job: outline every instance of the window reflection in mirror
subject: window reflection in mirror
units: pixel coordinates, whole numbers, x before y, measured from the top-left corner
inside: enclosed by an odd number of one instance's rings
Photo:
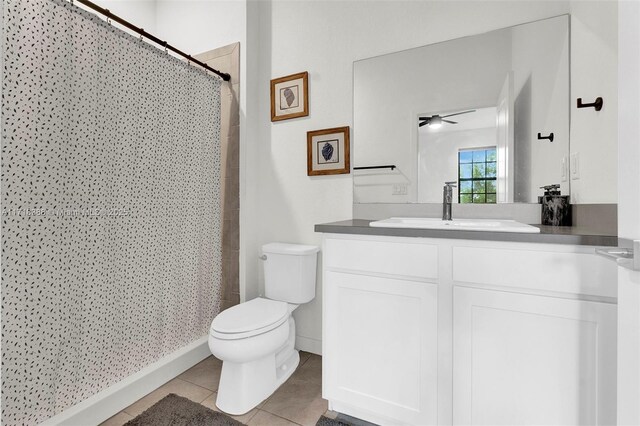
[[[497,190],[496,181],[496,157],[497,159],[496,147],[466,149],[458,151],[458,186],[459,190],[458,203],[496,203],[496,194]]]

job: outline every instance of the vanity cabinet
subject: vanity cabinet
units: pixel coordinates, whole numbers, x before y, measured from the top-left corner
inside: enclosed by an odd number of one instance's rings
[[[616,407],[616,266],[594,255],[594,247],[546,244],[332,234],[325,234],[323,245],[323,394],[331,409],[379,424],[425,425],[438,424],[614,424]]]

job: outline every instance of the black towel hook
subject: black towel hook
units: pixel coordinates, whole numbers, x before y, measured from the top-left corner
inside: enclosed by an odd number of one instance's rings
[[[539,140],[543,140],[547,139],[551,142],[555,141],[554,140],[554,134],[552,131],[548,136],[544,136],[544,138],[539,132],[537,135],[537,139]]]
[[[597,97],[594,103],[584,103],[582,102],[582,98],[578,98],[577,101],[577,108],[584,108],[593,107],[596,111],[600,111],[602,109],[603,105],[603,98],[601,97]]]

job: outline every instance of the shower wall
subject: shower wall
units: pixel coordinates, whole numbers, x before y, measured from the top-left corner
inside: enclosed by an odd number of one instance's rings
[[[240,88],[240,43],[235,43],[194,56],[213,68],[231,74],[231,81],[221,83],[221,177],[222,237],[222,309],[238,304],[240,300],[239,289],[239,148],[240,114],[239,102]]]
[[[2,425],[38,424],[206,335],[212,320],[222,307],[221,297],[220,114],[220,80],[119,29],[63,0],[4,0],[3,7],[2,51],[4,68],[2,82]]]

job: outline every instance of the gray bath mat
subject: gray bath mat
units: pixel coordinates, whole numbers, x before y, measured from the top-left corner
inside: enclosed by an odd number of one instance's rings
[[[316,426],[353,426],[349,423],[346,423],[337,419],[332,419],[324,416],[324,415],[319,418],[319,419],[316,424]]]
[[[222,413],[217,412],[183,397],[178,396],[174,394],[170,394],[133,419],[127,422],[124,426],[234,426],[243,424]]]

